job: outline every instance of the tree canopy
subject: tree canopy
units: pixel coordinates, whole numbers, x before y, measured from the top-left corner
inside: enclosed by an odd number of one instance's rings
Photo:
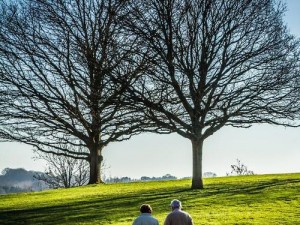
[[[0,23],[0,42],[1,104],[0,109],[1,139],[26,143],[41,151],[89,161],[91,169],[90,183],[100,182],[100,164],[102,160],[102,148],[111,142],[130,138],[133,134],[141,132],[144,127],[150,124],[141,118],[142,114],[132,107],[123,96],[124,91],[146,65],[143,49],[139,48],[138,40],[128,35],[118,21],[127,14],[124,1],[112,0],[89,1],[24,0],[13,3],[6,1],[1,2]],[[84,147],[85,151],[69,150]]]
[[[139,83],[131,88],[133,99],[144,104],[146,115],[159,126],[191,140],[193,148],[193,173],[192,188],[203,188],[202,177],[202,150],[204,140],[225,126],[248,127],[256,123],[265,123],[278,125],[295,126],[299,125],[299,95],[299,67],[300,57],[299,40],[291,35],[282,20],[285,7],[281,2],[270,0],[249,0],[245,1],[237,0],[220,0],[216,1],[206,0],[139,0],[132,2],[130,18],[124,23],[128,30],[141,39],[144,46],[150,48],[152,53],[150,57],[154,65],[146,74],[139,79]]]

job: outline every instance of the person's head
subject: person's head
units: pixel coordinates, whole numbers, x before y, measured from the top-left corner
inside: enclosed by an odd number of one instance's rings
[[[172,200],[170,205],[172,208],[172,210],[177,209],[181,209],[182,207],[181,202],[179,200],[175,199],[173,200]]]
[[[148,204],[143,204],[142,206],[141,204],[140,211],[142,213],[152,213],[152,209],[150,205]]]

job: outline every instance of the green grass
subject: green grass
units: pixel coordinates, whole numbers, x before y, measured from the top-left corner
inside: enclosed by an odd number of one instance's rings
[[[164,218],[169,212],[169,202],[175,198],[182,200],[184,209],[192,215],[195,225],[222,224],[252,224],[267,225],[300,224],[300,174],[283,174],[281,175],[262,175],[235,177],[212,178],[204,180],[205,190],[190,190],[191,180],[186,180],[159,182],[142,182],[123,184],[117,184],[95,185],[77,188],[53,190],[41,192],[5,195],[0,195],[0,224],[73,224],[130,225],[135,217],[139,215],[139,206],[143,203],[151,204],[154,211],[153,215],[163,224]]]

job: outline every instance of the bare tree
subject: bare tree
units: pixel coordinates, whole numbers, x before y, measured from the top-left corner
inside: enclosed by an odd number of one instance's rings
[[[43,159],[47,161],[47,168],[45,172],[34,176],[36,179],[44,182],[51,188],[67,188],[76,186],[80,186],[84,185],[88,183],[89,175],[89,166],[87,161],[78,159],[63,157],[56,155],[48,153],[41,153],[42,155],[37,158]]]
[[[86,160],[70,158],[70,157],[56,155],[51,153],[44,153],[40,151],[35,151],[36,155],[35,159],[40,160],[44,160],[47,166],[45,172],[35,175],[36,179],[44,182],[51,188],[66,188],[78,186],[82,186],[87,184],[89,180],[89,164]],[[82,152],[82,149],[70,149],[73,147],[63,146],[62,147],[73,151],[77,151]],[[101,164],[102,177],[105,169],[105,164],[103,161]]]
[[[59,156],[88,160],[90,167],[89,183],[101,183],[100,173],[103,147],[114,141],[119,141],[130,138],[134,134],[141,132],[144,126],[149,125],[134,108],[127,104],[122,94],[126,88],[147,65],[144,56],[145,50],[140,45],[137,39],[127,34],[119,23],[119,18],[125,18],[128,13],[125,6],[126,1],[112,0],[93,0],[89,1],[73,0],[32,0],[8,1],[2,0],[0,6],[0,84],[1,104],[0,113],[1,129],[0,136],[2,141],[18,141],[34,146],[37,150],[47,153],[53,153]],[[82,152],[74,151],[60,146],[70,146],[84,148]]]
[[[192,189],[203,189],[202,174],[202,166],[203,144],[206,139],[224,126],[230,126],[247,128],[256,123],[263,123],[288,126],[297,126],[295,119],[299,110],[299,41],[289,33],[282,20],[282,16],[285,11],[285,7],[280,1],[270,0],[154,0],[136,0],[131,5],[131,13],[129,18],[124,24],[131,33],[142,40],[143,46],[152,49],[148,59],[155,65],[131,88],[132,92],[131,97],[144,104],[147,116],[159,126],[191,140],[192,146],[193,168]]]
[[[237,158],[237,163],[232,165],[231,164],[231,169],[232,169],[230,173],[227,173],[227,176],[232,175],[254,175],[254,172],[252,170],[248,170],[248,167],[238,159]]]

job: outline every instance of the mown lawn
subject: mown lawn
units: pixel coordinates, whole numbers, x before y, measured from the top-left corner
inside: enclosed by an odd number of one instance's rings
[[[164,219],[170,209],[169,204],[172,199],[176,198],[182,201],[184,209],[192,215],[195,225],[213,224],[217,225],[230,224],[252,224],[267,225],[300,224],[300,174],[283,174],[281,175],[262,175],[235,177],[212,178],[204,180],[205,184],[205,190],[190,190],[191,180],[186,180],[159,182],[95,185],[77,188],[46,191],[37,193],[31,193],[4,195],[0,195],[0,224],[75,224],[130,225],[135,217],[139,215],[139,206],[143,203],[151,204],[154,211],[153,215],[163,224]]]

